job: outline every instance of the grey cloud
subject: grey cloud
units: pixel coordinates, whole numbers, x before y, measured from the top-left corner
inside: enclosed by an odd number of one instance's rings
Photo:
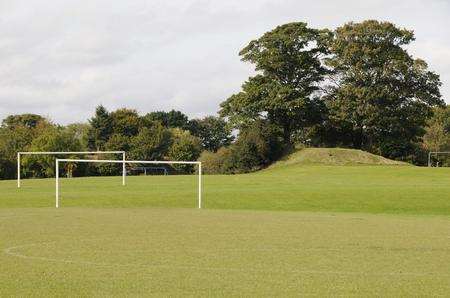
[[[110,109],[125,107],[135,108],[142,113],[154,110],[179,109],[195,117],[216,113],[220,102],[239,89],[241,84],[252,72],[252,66],[239,61],[238,52],[248,42],[277,25],[292,21],[305,21],[318,28],[333,28],[348,21],[359,21],[371,18],[391,21],[401,26],[415,30],[417,40],[411,48],[411,52],[427,61],[431,69],[442,75],[444,99],[450,99],[450,28],[449,24],[450,4],[446,1],[389,1],[385,0],[359,1],[300,1],[290,0],[236,1],[177,0],[169,1],[117,1],[112,0],[64,1],[0,0],[0,119],[9,114],[31,112],[43,114],[60,123],[84,121],[92,114],[96,105],[103,104]]]

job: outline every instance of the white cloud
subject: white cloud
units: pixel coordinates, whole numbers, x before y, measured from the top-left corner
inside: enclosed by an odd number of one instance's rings
[[[446,1],[405,0],[399,1],[330,1],[267,0],[261,1],[209,1],[203,0],[141,1],[96,0],[86,1],[48,1],[0,0],[0,119],[9,114],[31,112],[43,114],[60,123],[84,121],[93,114],[95,106],[103,104],[110,109],[125,107],[135,108],[143,113],[155,110],[179,109],[194,117],[216,113],[220,102],[239,89],[241,84],[252,72],[251,66],[240,61],[237,53],[248,42],[277,25],[292,21],[307,21],[311,26],[332,28],[348,21],[359,21],[371,18],[387,20],[415,31],[417,39],[410,51],[427,61],[431,69],[442,75],[444,98],[450,101],[450,28],[449,24],[450,4]]]

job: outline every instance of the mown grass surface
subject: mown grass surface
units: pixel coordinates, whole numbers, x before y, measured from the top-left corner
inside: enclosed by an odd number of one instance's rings
[[[424,168],[405,166],[301,166],[293,164],[273,167],[253,174],[229,176],[204,176],[204,210],[195,209],[197,201],[197,176],[176,176],[128,177],[127,186],[121,186],[121,177],[106,177],[66,179],[61,180],[61,209],[54,209],[54,179],[24,180],[22,189],[17,189],[14,181],[0,181],[0,296],[82,297],[87,296],[297,296],[446,296],[450,290],[450,170],[441,168]]]
[[[211,209],[240,209],[263,210],[305,211],[331,211],[377,213],[450,215],[450,168],[425,168],[404,166],[301,166],[294,165],[268,169],[254,174],[221,176],[204,176],[204,207]],[[121,186],[121,177],[108,177],[63,179],[61,183],[62,206],[94,207],[196,207],[197,185],[196,176],[148,176],[146,177],[129,177],[126,187]],[[47,207],[54,206],[54,179],[24,180],[21,189],[17,189],[14,181],[0,181],[0,207]]]
[[[450,291],[450,219],[437,217],[413,217],[363,214],[206,210],[167,208],[64,208],[57,210],[53,208],[0,209],[0,296],[42,297],[131,296],[225,296],[340,296],[446,296]]]

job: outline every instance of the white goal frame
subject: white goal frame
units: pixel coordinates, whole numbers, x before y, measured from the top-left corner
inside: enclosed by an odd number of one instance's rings
[[[92,155],[97,154],[95,155],[114,154],[122,154],[122,160],[125,161],[126,159],[126,151],[76,151],[54,152],[35,152],[17,152],[17,187],[20,188],[21,186],[21,155]],[[122,185],[125,185],[126,181],[126,173],[125,164],[123,164],[122,173]]]
[[[126,164],[189,164],[198,166],[198,208],[201,209],[202,207],[202,163],[198,161],[148,161],[126,160],[97,160],[75,159],[56,159],[55,166],[56,179],[55,180],[55,207],[59,209],[60,203],[59,170],[60,163],[71,162],[78,163],[122,163],[124,171],[125,171]]]
[[[428,158],[428,167],[431,167],[432,166],[431,162],[432,155],[436,156],[437,159],[439,155],[450,154],[450,151],[431,151],[430,153],[429,151]]]

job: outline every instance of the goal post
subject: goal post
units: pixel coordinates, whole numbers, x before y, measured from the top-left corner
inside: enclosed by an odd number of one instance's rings
[[[45,152],[41,152],[35,151],[37,152],[17,152],[17,187],[20,188],[21,186],[21,156],[24,155],[94,155],[117,154],[122,154],[122,161],[126,160],[126,151],[73,151],[55,152],[51,151]],[[122,171],[122,185],[125,185],[126,181],[126,171],[125,164],[123,164]]]
[[[198,161],[147,161],[127,160],[123,159],[122,161],[118,160],[97,160],[75,159],[56,159],[55,166],[56,179],[55,180],[55,207],[58,208],[60,207],[60,196],[59,173],[60,163],[74,162],[75,163],[114,163],[118,164],[122,163],[124,171],[125,173],[126,165],[127,164],[177,164],[198,165],[198,200],[197,205],[200,210],[202,207],[202,163]]]
[[[439,155],[450,155],[450,151],[432,151],[428,153],[428,167],[432,167],[432,159],[433,155],[437,159]]]

